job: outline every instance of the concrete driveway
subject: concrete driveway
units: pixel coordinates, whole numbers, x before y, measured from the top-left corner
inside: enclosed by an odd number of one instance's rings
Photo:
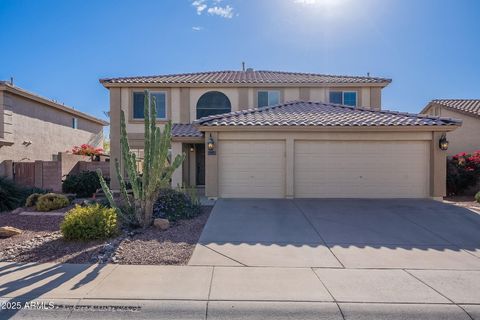
[[[297,199],[293,200],[245,199],[240,200],[220,199],[216,204],[188,265],[228,266],[241,266],[367,268],[480,270],[480,215],[467,209],[435,201],[404,199],[373,200],[347,199]]]

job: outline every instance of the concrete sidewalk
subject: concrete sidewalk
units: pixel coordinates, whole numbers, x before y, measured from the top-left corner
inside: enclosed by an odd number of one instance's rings
[[[384,269],[300,268],[244,267],[151,266],[48,264],[28,264],[0,263],[0,298],[4,301],[50,301],[63,306],[53,310],[1,310],[0,318],[53,317],[60,319],[93,317],[107,319],[127,317],[146,318],[155,314],[155,319],[253,319],[257,318],[292,319],[300,318],[305,319],[397,319],[396,316],[411,319],[480,319],[480,271]]]

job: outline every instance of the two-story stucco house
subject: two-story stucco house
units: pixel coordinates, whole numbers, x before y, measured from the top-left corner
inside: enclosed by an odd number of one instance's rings
[[[257,71],[248,68],[246,71],[225,71],[139,77],[101,79],[100,81],[110,92],[111,140],[111,156],[120,160],[119,129],[121,109],[126,113],[128,137],[131,146],[142,157],[143,139],[143,91],[147,90],[156,97],[159,126],[172,120],[172,154],[187,153],[187,158],[181,169],[174,173],[172,185],[183,184],[194,186],[204,186],[208,197],[234,197],[249,198],[336,197],[373,198],[390,197],[407,198],[443,197],[445,190],[445,151],[439,150],[438,143],[443,133],[454,129],[460,125],[458,121],[381,110],[381,91],[390,83],[389,79],[359,76],[340,76],[291,72]],[[112,180],[113,187],[119,184]]]
[[[469,153],[480,149],[480,99],[438,99],[430,101],[421,112],[423,114],[427,114],[433,116],[437,116],[461,119],[462,121],[462,127],[449,134],[448,137],[450,144],[448,155],[454,155],[463,152]]]
[[[9,82],[0,81],[0,175],[8,175],[3,164],[7,159],[16,162],[31,162],[37,160],[50,160],[60,152],[71,150],[74,145],[80,145],[86,143],[99,147],[103,146],[103,127],[109,123],[74,109],[42,97],[18,87]]]

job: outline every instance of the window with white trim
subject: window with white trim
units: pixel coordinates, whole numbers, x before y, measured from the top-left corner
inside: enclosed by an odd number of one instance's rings
[[[329,94],[329,99],[330,103],[340,104],[350,106],[357,106],[357,92],[355,91],[330,91]]]
[[[280,91],[276,90],[260,90],[262,91],[258,91],[257,98],[258,103],[258,107],[260,108],[268,106],[275,105],[280,103]]]
[[[157,119],[167,119],[166,92],[160,91],[151,91],[153,92],[148,92],[149,96],[150,103],[152,103],[152,98],[155,97],[156,107]],[[133,92],[133,112],[132,119],[144,119],[144,108],[145,92]]]

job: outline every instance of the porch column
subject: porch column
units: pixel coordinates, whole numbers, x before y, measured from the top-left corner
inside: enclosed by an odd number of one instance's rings
[[[123,168],[120,141],[120,127],[121,93],[121,88],[110,88],[110,180],[110,188],[113,190],[119,190],[119,180],[118,182],[115,166],[115,159],[118,159],[121,168]],[[121,173],[124,173],[121,169]]]
[[[172,188],[176,188],[178,186],[182,186],[182,182],[183,168],[184,163],[183,163],[172,173],[171,186]],[[172,156],[172,161],[177,155],[181,155],[183,151],[182,144],[182,142],[172,142],[171,144]]]
[[[430,155],[430,181],[431,197],[436,200],[442,200],[446,193],[446,163],[447,151],[444,151],[439,148],[439,141],[443,133],[441,132],[433,132],[433,138],[431,146]]]

